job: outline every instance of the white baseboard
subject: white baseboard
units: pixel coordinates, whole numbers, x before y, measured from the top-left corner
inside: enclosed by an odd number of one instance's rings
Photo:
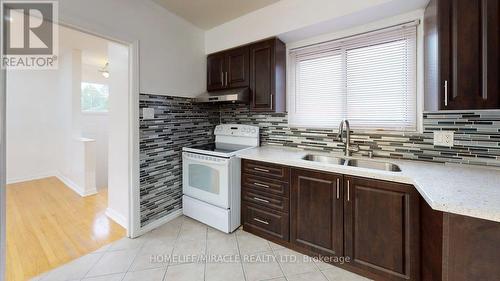
[[[128,229],[128,223],[126,218],[113,209],[112,209],[108,207],[105,212],[106,216],[107,216],[114,221],[123,227],[123,228]]]
[[[165,224],[174,219],[183,215],[183,210],[181,209],[177,210],[172,213],[153,222],[149,224],[144,227],[140,228],[136,236],[137,237],[147,233]]]
[[[61,181],[67,186],[79,195],[83,197],[94,195],[98,193],[96,188],[95,188],[91,190],[84,191],[84,188],[81,187],[71,180],[60,173],[58,173],[57,172],[56,177]]]
[[[12,184],[29,181],[41,179],[50,177],[54,177],[57,176],[58,172],[56,171],[49,171],[51,172],[46,172],[33,175],[29,176],[14,178],[7,179],[6,185],[7,184]]]
[[[52,177],[56,177],[68,187],[79,195],[83,197],[94,195],[98,193],[97,188],[91,190],[83,191],[84,189],[68,178],[63,175],[58,171],[52,171],[50,172],[42,173],[30,176],[10,179],[7,180],[7,184],[12,184],[29,181],[42,179]]]

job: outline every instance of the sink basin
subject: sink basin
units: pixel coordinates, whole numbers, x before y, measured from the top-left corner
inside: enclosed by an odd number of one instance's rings
[[[388,162],[383,162],[368,160],[354,159],[350,159],[347,164],[348,166],[364,168],[371,169],[388,171],[395,172],[401,172],[401,170],[399,166]]]
[[[387,162],[370,160],[356,159],[347,159],[339,157],[322,155],[307,154],[302,158],[303,160],[315,162],[327,164],[343,165],[347,166],[363,168],[370,169],[386,171],[395,172],[402,172],[399,166],[395,164]]]
[[[330,156],[318,155],[309,154],[305,156],[304,155],[303,160],[304,160],[323,163],[329,164],[344,165],[344,164],[346,161],[345,159],[337,157]]]

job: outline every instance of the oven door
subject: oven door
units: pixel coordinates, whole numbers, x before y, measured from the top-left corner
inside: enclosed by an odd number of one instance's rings
[[[229,169],[230,159],[185,152],[183,152],[183,193],[188,196],[222,208],[229,209]]]

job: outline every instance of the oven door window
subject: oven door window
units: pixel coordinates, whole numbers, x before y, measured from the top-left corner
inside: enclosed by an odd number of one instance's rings
[[[220,192],[219,188],[220,186],[220,174],[218,170],[206,165],[196,164],[189,164],[189,179],[188,177],[190,187],[198,189],[214,194],[218,195]]]

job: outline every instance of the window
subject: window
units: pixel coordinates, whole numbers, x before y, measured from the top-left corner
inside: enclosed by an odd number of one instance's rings
[[[290,94],[289,119],[289,126],[321,128],[336,128],[342,119],[348,119],[353,128],[362,129],[405,131],[417,131],[416,52],[416,24],[403,25],[358,36],[293,50],[290,53],[292,86]]]
[[[96,113],[97,112],[108,112],[108,107],[109,91],[108,86],[103,84],[90,83],[82,82],[81,85],[81,108],[82,112]]]

